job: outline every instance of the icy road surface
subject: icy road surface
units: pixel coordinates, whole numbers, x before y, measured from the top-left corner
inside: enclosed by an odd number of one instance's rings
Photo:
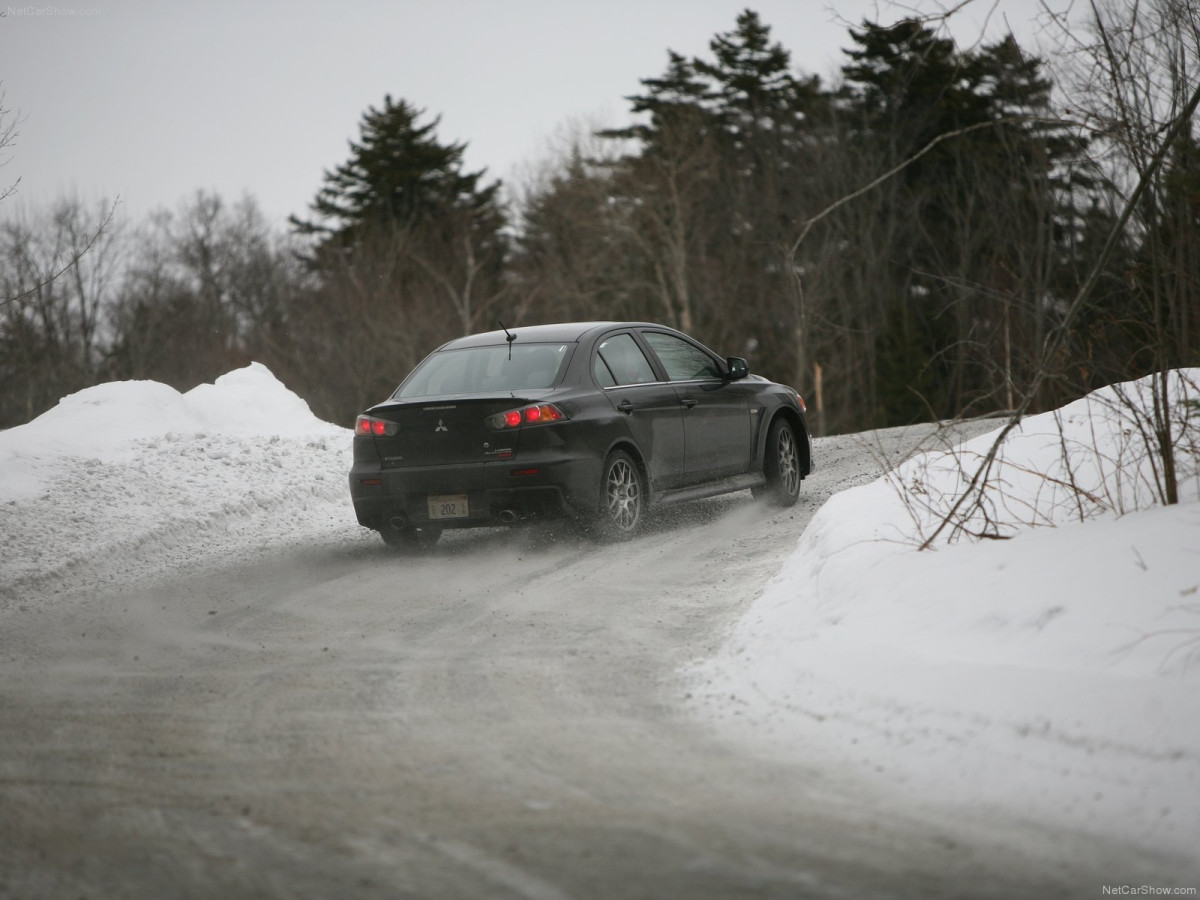
[[[852,437],[819,441],[816,472],[792,511],[765,510],[744,493],[687,507],[630,544],[596,546],[567,530],[452,532],[426,557],[398,557],[352,523],[326,537],[201,569],[113,579],[110,559],[100,588],[26,598],[8,610],[0,640],[0,897],[178,898],[183,897],[391,898],[1020,897],[1096,896],[1102,864],[1121,857],[1125,875],[1152,878],[1154,862],[1067,835],[1015,834],[1001,822],[899,809],[843,773],[747,750],[688,713],[686,666],[711,654],[789,552],[810,516],[831,493],[876,477],[874,453]],[[880,437],[892,453],[915,436],[895,430]]]

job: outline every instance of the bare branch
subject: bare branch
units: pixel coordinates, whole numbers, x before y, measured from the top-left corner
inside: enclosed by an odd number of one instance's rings
[[[36,294],[51,284],[79,263],[83,256],[87,254],[111,224],[120,201],[119,198],[112,203],[99,226],[88,238],[84,246],[72,255],[68,261],[46,278],[32,287],[14,296],[0,299],[0,307],[18,303]]]
[[[940,134],[915,153],[860,188],[840,198],[807,220],[789,252],[790,259],[795,263],[796,254],[810,231],[814,226],[840,208],[874,189],[897,175],[926,155],[943,142],[1001,124],[1017,122],[1037,122],[1051,124],[1077,124],[1057,117],[1044,117],[1028,115],[1020,115],[999,118],[977,123],[958,129]]]
[[[1136,206],[1149,186],[1151,180],[1162,164],[1173,143],[1188,125],[1200,102],[1200,86],[1196,87],[1185,107],[1175,118],[1146,169],[1142,172],[1137,185],[1110,231],[1099,255],[1056,329],[1047,336],[1041,357],[1041,363],[1035,370],[1032,381],[1013,414],[974,473],[970,483],[938,526],[922,545],[920,549],[928,549],[939,536],[958,516],[967,502],[977,502],[977,490],[990,472],[1000,448],[1007,437],[1023,418],[1050,372],[1050,360],[1065,343],[1069,331],[1095,286],[1117,243],[1126,228]]]

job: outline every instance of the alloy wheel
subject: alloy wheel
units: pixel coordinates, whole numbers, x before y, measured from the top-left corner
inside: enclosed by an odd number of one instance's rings
[[[787,495],[792,496],[798,493],[800,481],[800,476],[797,450],[793,433],[790,427],[779,428],[777,447],[778,475],[781,490]]]
[[[612,462],[607,471],[605,498],[609,520],[614,528],[620,532],[630,532],[635,529],[641,517],[642,497],[640,477],[631,460],[624,457],[619,457]]]

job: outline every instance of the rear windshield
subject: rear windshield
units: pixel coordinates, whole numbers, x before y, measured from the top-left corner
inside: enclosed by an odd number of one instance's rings
[[[418,365],[393,395],[393,399],[406,399],[418,397],[517,391],[550,387],[558,382],[566,366],[573,344],[527,343],[523,344],[463,348],[435,352]]]

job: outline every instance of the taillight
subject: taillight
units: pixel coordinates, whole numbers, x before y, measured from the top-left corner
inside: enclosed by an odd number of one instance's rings
[[[549,422],[561,420],[564,416],[558,408],[551,404],[542,404],[544,405],[531,406],[524,409],[524,421],[528,423]]]
[[[532,404],[522,408],[510,410],[493,415],[487,419],[488,425],[494,429],[499,430],[527,425],[550,423],[567,419],[565,415],[555,404]]]
[[[385,437],[395,436],[399,431],[399,425],[394,422],[366,415],[359,415],[356,420],[355,431],[356,436]]]

